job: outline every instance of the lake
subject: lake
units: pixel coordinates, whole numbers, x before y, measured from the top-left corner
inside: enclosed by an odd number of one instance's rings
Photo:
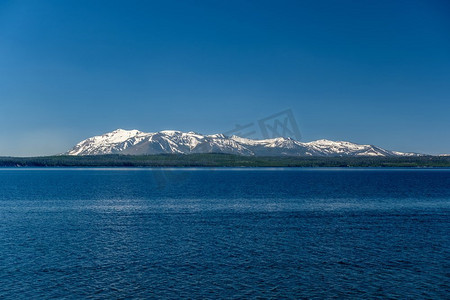
[[[95,169],[71,168],[5,168],[0,170],[0,299],[32,298],[103,299],[128,298],[418,298],[449,299],[450,289],[450,169],[254,169],[248,168],[198,169],[102,168]]]

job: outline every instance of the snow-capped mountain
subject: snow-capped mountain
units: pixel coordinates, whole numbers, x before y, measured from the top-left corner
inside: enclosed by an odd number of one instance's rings
[[[247,139],[236,136],[226,136],[222,134],[204,135],[191,132],[184,132],[172,130],[166,130],[154,133],[146,133],[136,130],[128,130],[118,129],[100,136],[95,136],[82,141],[65,154],[72,155],[91,155],[114,154],[140,155],[169,153],[178,154],[203,153],[223,153],[245,155],[270,156],[415,156],[420,154],[390,151],[371,145],[363,145],[342,141],[319,140],[306,143],[283,137],[260,140]]]

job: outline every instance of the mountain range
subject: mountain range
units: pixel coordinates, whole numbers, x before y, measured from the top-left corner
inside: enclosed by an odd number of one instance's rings
[[[193,132],[184,132],[173,130],[168,130],[152,133],[147,133],[137,130],[127,130],[119,129],[99,136],[95,136],[82,141],[64,154],[77,156],[90,155],[117,154],[134,155],[169,154],[214,153],[222,153],[252,156],[377,156],[381,157],[404,156],[418,156],[422,154],[392,151],[371,145],[362,145],[344,141],[332,141],[323,139],[310,142],[302,142],[288,138],[282,137],[258,140],[220,134],[204,135]]]

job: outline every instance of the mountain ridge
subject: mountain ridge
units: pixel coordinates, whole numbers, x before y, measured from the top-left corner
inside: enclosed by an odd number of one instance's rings
[[[205,135],[193,132],[184,132],[176,130],[167,130],[151,133],[143,132],[135,129],[131,130],[118,129],[111,132],[89,138],[80,142],[64,154],[78,156],[93,155],[116,154],[139,155],[164,154],[221,153],[251,156],[380,156],[384,157],[395,156],[418,156],[422,154],[401,152],[388,150],[372,145],[364,145],[343,141],[333,141],[324,139],[308,142],[301,142],[290,138],[280,137],[259,140],[221,134]]]

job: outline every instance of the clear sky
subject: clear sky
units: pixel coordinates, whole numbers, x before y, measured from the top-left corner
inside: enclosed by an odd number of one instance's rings
[[[385,1],[282,1],[243,0],[175,1],[92,1],[2,0],[0,4],[0,155],[43,155],[64,152],[82,139],[120,128],[151,132],[167,129],[213,133],[228,131],[236,124],[246,124],[286,109],[293,110],[304,142],[323,138],[373,144],[392,150],[432,153],[450,153],[450,2],[429,0]]]

